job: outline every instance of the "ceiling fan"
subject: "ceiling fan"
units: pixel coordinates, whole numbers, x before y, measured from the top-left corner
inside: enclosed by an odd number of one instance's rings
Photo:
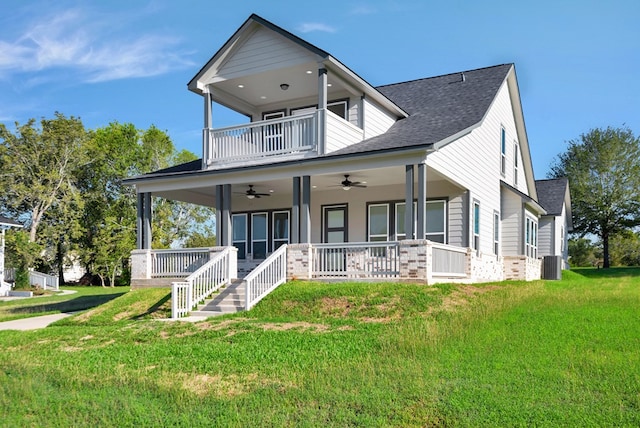
[[[344,174],[345,180],[342,181],[339,186],[343,188],[343,190],[349,191],[352,187],[364,188],[368,187],[363,183],[367,183],[366,182],[354,181],[349,180],[349,174]]]
[[[260,198],[264,196],[272,196],[268,193],[259,193],[252,187],[255,185],[248,185],[249,189],[244,192],[235,192],[235,193],[244,195],[249,199]]]

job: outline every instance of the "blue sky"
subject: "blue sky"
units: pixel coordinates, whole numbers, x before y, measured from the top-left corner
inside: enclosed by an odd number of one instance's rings
[[[494,0],[474,1],[439,0],[375,1],[327,0],[319,2],[273,0],[269,1],[168,0],[58,1],[4,0],[0,21],[0,120],[13,130],[15,121],[22,124],[31,118],[52,117],[56,110],[68,116],[79,116],[87,128],[99,128],[113,121],[130,122],[143,130],[153,124],[169,133],[176,146],[201,154],[202,98],[186,90],[186,84],[251,13],[256,13],[332,54],[373,85],[381,85],[511,62],[515,63],[536,178],[544,178],[554,157],[565,149],[565,143],[594,127],[629,126],[637,136],[640,132],[640,0],[575,1],[539,0],[528,2]],[[214,120],[215,127],[241,123],[237,117],[218,112]]]

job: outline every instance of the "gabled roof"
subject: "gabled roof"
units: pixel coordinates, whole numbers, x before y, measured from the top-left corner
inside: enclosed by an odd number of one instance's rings
[[[337,151],[333,154],[357,153],[416,146],[432,146],[439,143],[444,144],[463,135],[481,123],[513,65],[509,63],[495,66],[377,87],[379,91],[404,110],[409,113],[409,117],[399,120],[385,133]]]
[[[545,208],[549,215],[560,216],[562,212],[569,190],[569,183],[566,177],[561,178],[540,180],[536,180],[535,184],[537,191],[539,203]],[[567,206],[567,210],[571,209]]]

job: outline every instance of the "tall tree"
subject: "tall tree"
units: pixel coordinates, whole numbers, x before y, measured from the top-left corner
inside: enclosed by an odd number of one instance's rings
[[[80,119],[73,117],[68,118],[56,111],[54,119],[42,119],[38,128],[33,118],[23,125],[16,123],[16,132],[13,133],[0,123],[0,196],[3,208],[14,218],[22,218],[29,224],[29,242],[35,242],[40,225],[48,211],[57,205],[59,212],[64,211],[64,207],[71,201],[76,201],[79,195],[75,186],[74,171],[85,163],[84,146],[87,140],[87,134]],[[64,215],[73,215],[69,211]]]
[[[560,154],[551,168],[550,178],[568,177],[571,190],[574,231],[581,235],[592,234],[599,237],[603,246],[603,267],[608,268],[610,264],[609,249],[609,240],[614,235],[640,225],[640,141],[629,128],[615,128],[609,127],[605,129],[596,128],[569,142],[566,152]]]

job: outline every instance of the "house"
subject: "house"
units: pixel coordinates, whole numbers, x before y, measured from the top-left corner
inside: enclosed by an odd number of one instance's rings
[[[508,279],[540,279],[541,264],[538,243],[539,220],[548,213],[538,199],[514,64],[507,64],[375,87],[330,54],[256,15],[251,15],[189,83],[188,89],[202,97],[204,114],[202,159],[126,180],[126,184],[135,186],[138,197],[138,249],[132,253],[132,287],[174,284],[174,301],[189,306],[220,285],[203,286],[201,276],[222,275],[224,284],[248,271],[245,309],[279,283],[291,278],[412,280],[429,284],[441,281],[481,282]],[[190,202],[215,207],[219,247],[209,249],[151,250],[151,197]],[[217,129],[211,103],[217,103],[247,116],[248,123]]]
[[[539,228],[538,247],[540,256],[558,256],[562,269],[569,269],[568,254],[568,233],[573,230],[571,211],[571,203],[569,187],[569,183],[567,178],[558,178],[556,179],[536,180],[536,189],[540,203],[547,213],[539,218]]]
[[[13,227],[22,227],[22,225],[10,219],[0,215],[0,228],[1,232],[0,239],[0,297],[6,296],[11,289],[11,285],[5,282],[5,263],[4,265],[5,257],[5,232],[8,228]]]

